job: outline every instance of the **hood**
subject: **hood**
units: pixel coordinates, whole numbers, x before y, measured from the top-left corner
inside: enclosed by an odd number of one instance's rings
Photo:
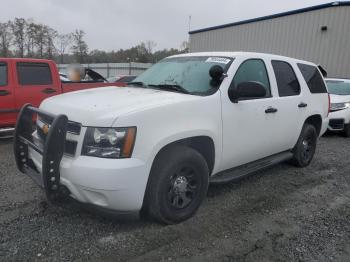
[[[330,99],[331,103],[337,103],[350,102],[350,95],[342,95],[330,94]]]
[[[103,87],[68,93],[52,97],[46,100],[41,104],[40,108],[48,112],[55,114],[64,114],[68,116],[69,120],[78,122],[85,126],[95,126],[106,127],[111,126],[116,119],[121,115],[137,111],[146,109],[189,100],[199,98],[195,96],[178,93],[137,87]]]

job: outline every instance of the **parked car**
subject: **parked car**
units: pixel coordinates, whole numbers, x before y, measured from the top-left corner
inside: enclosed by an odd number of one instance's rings
[[[30,176],[44,188],[49,199],[53,201],[63,192],[81,202],[122,213],[143,211],[160,222],[168,224],[178,223],[192,217],[206,196],[209,183],[222,183],[238,179],[280,162],[289,160],[299,167],[307,167],[313,158],[318,137],[326,131],[328,124],[329,99],[323,78],[316,65],[309,62],[267,54],[235,52],[208,52],[178,55],[164,59],[138,77],[127,87],[118,89],[109,87],[72,93],[46,99],[38,109],[29,105],[23,107],[16,127],[15,144],[15,156],[19,170]],[[36,129],[32,134],[31,119],[34,114],[38,114]]]
[[[21,107],[26,103],[30,103],[34,106],[39,106],[42,101],[49,97],[60,94],[79,90],[104,86],[121,86],[117,83],[104,83],[103,77],[91,70],[86,70],[87,74],[92,76],[96,80],[90,81],[78,82],[62,81],[63,76],[59,74],[56,65],[53,61],[40,59],[14,58],[0,58],[0,134],[7,133],[12,130],[16,122],[17,115]]]
[[[350,137],[350,79],[327,78],[326,81],[328,91],[330,95],[330,102],[331,102],[330,106],[329,123],[328,130],[333,131],[342,132],[346,137]]]
[[[114,83],[118,83],[124,86],[127,86],[127,83],[131,82],[138,76],[132,75],[122,75],[124,76],[119,76],[111,77],[107,79],[109,81],[107,82]]]

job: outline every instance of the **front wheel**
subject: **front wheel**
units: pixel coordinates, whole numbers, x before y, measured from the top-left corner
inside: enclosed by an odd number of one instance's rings
[[[314,126],[309,124],[304,124],[299,138],[293,150],[294,155],[293,156],[292,163],[297,166],[300,167],[304,167],[308,165],[309,165],[312,160],[315,153],[317,141],[317,134],[316,130]]]
[[[156,159],[151,171],[149,184],[146,194],[146,204],[148,208],[149,215],[160,222],[167,224],[174,224],[184,221],[193,216],[206,196],[209,182],[209,172],[207,164],[203,156],[194,149],[184,146],[176,146],[167,149]]]

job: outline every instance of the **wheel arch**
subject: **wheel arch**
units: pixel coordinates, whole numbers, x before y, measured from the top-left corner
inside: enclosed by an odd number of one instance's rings
[[[208,136],[192,136],[194,137],[190,137],[177,140],[169,143],[165,145],[159,150],[158,151],[153,161],[152,166],[156,161],[159,156],[168,149],[174,146],[176,146],[180,145],[189,147],[195,150],[201,154],[204,158],[206,160],[209,170],[209,175],[213,171],[215,163],[215,146],[214,142],[212,138]]]
[[[143,203],[141,213],[145,212],[146,207],[148,202],[147,193],[149,186],[151,174],[153,167],[157,160],[161,155],[161,154],[165,152],[169,149],[175,146],[187,146],[194,149],[201,154],[204,158],[208,166],[209,170],[209,174],[210,176],[214,168],[215,162],[215,146],[214,141],[211,137],[204,135],[195,136],[184,138],[174,141],[170,142],[159,149],[156,154],[153,160],[150,171],[145,191]]]
[[[313,125],[315,128],[318,136],[319,136],[321,131],[322,125],[322,119],[321,115],[317,114],[315,114],[310,116],[305,120],[304,124],[308,123],[309,124]]]

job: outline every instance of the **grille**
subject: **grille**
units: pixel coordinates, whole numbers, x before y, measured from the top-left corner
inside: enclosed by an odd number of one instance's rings
[[[344,129],[344,119],[331,119],[329,122],[329,126],[333,129],[337,129],[340,130]]]
[[[76,135],[80,135],[81,129],[81,124],[76,122],[70,121],[68,121],[67,130],[67,132]],[[43,115],[40,115],[40,120],[43,122],[47,124],[51,124],[53,120]]]
[[[77,142],[76,141],[66,140],[65,143],[65,151],[64,153],[71,156],[75,156],[77,146]],[[37,133],[39,137],[43,142],[43,144],[45,143],[47,135],[46,135],[40,127],[41,126],[36,125],[36,127]]]

